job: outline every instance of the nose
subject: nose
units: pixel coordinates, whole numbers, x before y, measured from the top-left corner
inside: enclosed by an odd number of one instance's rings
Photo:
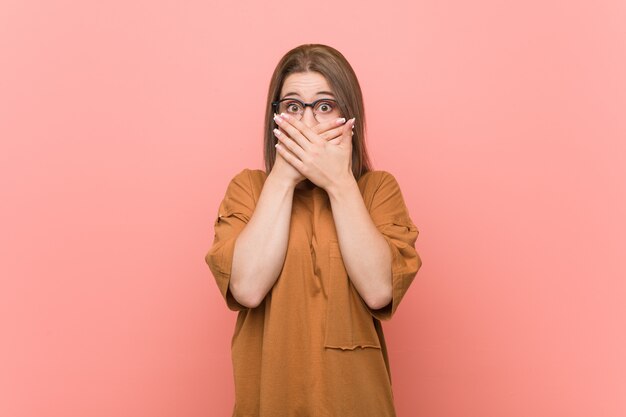
[[[310,106],[306,106],[303,112],[302,116],[301,121],[309,127],[311,127],[319,123],[315,117],[313,110]]]

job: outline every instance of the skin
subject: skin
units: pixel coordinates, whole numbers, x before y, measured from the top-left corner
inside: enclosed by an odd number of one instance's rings
[[[311,94],[304,97],[299,94],[285,94],[289,92],[314,91],[314,92],[323,91],[327,91],[332,92],[325,79],[321,74],[313,72],[308,72],[304,77],[302,73],[292,74],[285,79],[280,94],[280,98],[292,97],[300,99],[306,102],[311,102],[320,98],[335,98],[331,95],[325,94]],[[280,166],[276,169],[278,175],[294,181],[297,184],[295,188],[311,188],[315,186],[312,182],[290,164],[285,161],[284,155],[292,154],[288,149],[286,153],[277,152],[275,164]],[[311,108],[307,107],[302,117],[301,121],[317,133],[319,133],[322,139],[330,140],[335,139],[341,135],[342,129],[336,125],[332,125],[333,129],[329,131],[326,130],[325,123],[319,123],[315,117]],[[342,118],[343,114],[337,113],[337,118]],[[285,132],[279,124],[279,131]]]
[[[273,286],[282,269],[286,254],[294,188],[317,186],[323,188],[329,196],[340,248],[345,267],[354,286],[368,306],[373,309],[379,309],[388,305],[392,298],[391,252],[385,239],[375,226],[365,205],[356,180],[351,172],[352,133],[353,119],[346,122],[318,122],[311,108],[307,107],[300,121],[291,117],[275,118],[280,134],[275,134],[278,140],[276,161],[266,181],[253,214],[236,241],[230,283],[230,290],[237,301],[250,308],[258,306]],[[313,72],[291,74],[285,79],[281,91],[281,98],[288,92],[298,92],[294,96],[308,103],[320,98],[332,96],[317,93],[321,91],[332,91],[321,74]]]

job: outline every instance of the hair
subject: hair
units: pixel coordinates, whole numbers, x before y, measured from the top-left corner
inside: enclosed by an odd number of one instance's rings
[[[352,138],[352,170],[354,177],[358,180],[362,175],[371,170],[371,165],[365,144],[365,116],[362,93],[355,73],[349,63],[341,53],[332,47],[321,44],[305,44],[292,49],[283,56],[277,65],[272,76],[268,91],[264,131],[264,155],[266,174],[270,173],[274,164],[277,152],[274,145],[273,122],[273,111],[271,103],[278,100],[285,79],[291,74],[297,73],[316,72],[325,77],[338,102],[341,113],[347,120],[355,116],[354,134]]]

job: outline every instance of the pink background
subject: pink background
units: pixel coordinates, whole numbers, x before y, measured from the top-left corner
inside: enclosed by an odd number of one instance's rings
[[[203,257],[213,241],[213,220],[229,179],[243,168],[262,168],[262,126],[266,92],[273,68],[286,51],[302,43],[326,43],[340,50],[352,64],[362,84],[368,120],[368,144],[376,168],[395,174],[420,233],[417,246],[424,264],[392,322],[385,323],[399,417],[626,416],[626,215],[626,3],[622,1],[495,1],[311,2],[47,1],[3,0],[0,6],[0,237],[0,362],[0,415],[10,417],[125,416],[229,416],[235,399],[229,346],[237,314],[227,310]]]

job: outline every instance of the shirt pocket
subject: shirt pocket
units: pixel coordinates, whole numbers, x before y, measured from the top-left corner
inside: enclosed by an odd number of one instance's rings
[[[327,289],[326,324],[324,346],[328,348],[333,348],[353,350],[358,347],[365,348],[382,348],[374,323],[374,319],[369,312],[365,303],[353,285],[348,276],[342,258],[339,245],[337,240],[329,240],[327,263],[328,278],[327,283]]]

